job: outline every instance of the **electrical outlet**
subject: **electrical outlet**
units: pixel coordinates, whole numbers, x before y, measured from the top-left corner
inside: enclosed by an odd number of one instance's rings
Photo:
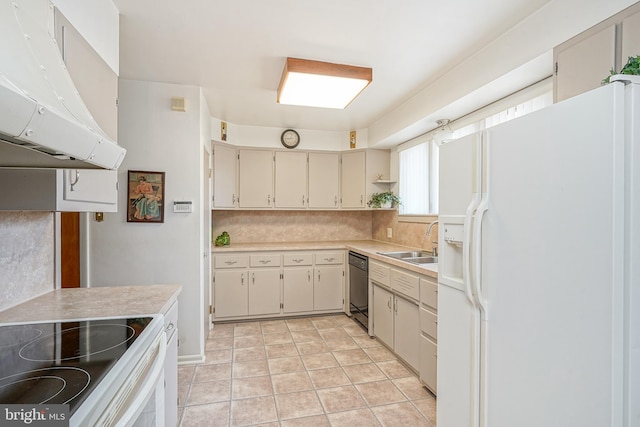
[[[387,238],[392,238],[393,236],[393,232],[392,228],[387,228]]]

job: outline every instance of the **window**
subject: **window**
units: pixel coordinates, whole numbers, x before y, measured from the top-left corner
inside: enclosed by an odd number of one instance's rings
[[[438,144],[436,140],[443,135],[436,135],[440,130],[435,130],[398,146],[399,172],[399,193],[402,203],[399,209],[400,221],[424,222],[416,217],[438,214]],[[456,139],[464,136],[496,125],[540,109],[552,103],[551,78],[545,80],[474,112],[449,124],[451,138]]]

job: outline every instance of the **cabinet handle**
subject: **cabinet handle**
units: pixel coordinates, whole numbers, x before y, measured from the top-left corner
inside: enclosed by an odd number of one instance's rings
[[[232,196],[232,205],[235,205],[236,201],[236,197],[234,193]]]
[[[260,260],[259,262],[264,265],[267,264],[268,264],[272,261],[270,260]]]
[[[304,259],[295,258],[297,259],[292,259],[293,262],[298,263],[302,262],[303,260]]]
[[[391,311],[391,298],[389,298],[388,301],[388,307]]]
[[[361,207],[363,204],[363,196],[361,193],[361,197],[360,201]]]
[[[338,201],[337,194],[334,199],[334,205],[336,206],[338,205]]]
[[[334,261],[335,258],[334,257],[330,257],[328,258],[324,258],[325,261],[330,262]]]
[[[305,204],[305,197],[303,194],[302,199],[302,206],[306,205]]]
[[[271,204],[271,197],[272,196],[268,195],[268,206],[272,205]]]
[[[394,310],[397,315],[397,300],[394,300]]]
[[[237,263],[237,261],[233,260],[229,261],[225,261],[225,264],[229,265],[233,265]]]
[[[75,191],[74,188],[74,186],[78,183],[79,179],[80,173],[79,169],[76,169],[75,178],[70,184],[70,191]]]
[[[252,273],[252,282],[255,286],[255,273]]]
[[[244,273],[242,273],[241,276],[241,285],[244,285]]]
[[[311,279],[311,274],[309,270],[308,271],[308,279],[309,283]]]
[[[318,282],[320,282],[320,270],[318,270]]]

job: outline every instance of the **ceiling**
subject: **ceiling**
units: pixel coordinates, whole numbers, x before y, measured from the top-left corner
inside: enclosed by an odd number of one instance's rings
[[[440,76],[543,5],[549,0],[453,0],[445,1],[423,0],[190,0],[186,1],[152,0],[113,0],[120,12],[120,78],[201,86],[212,116],[237,125],[339,131],[367,128]],[[373,82],[353,103],[343,110],[277,105],[276,93],[286,56],[369,67],[373,68]]]

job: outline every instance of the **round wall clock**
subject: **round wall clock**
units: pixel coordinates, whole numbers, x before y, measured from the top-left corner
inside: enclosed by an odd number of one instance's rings
[[[284,147],[291,149],[295,148],[300,143],[300,137],[296,130],[291,129],[287,129],[282,133],[281,138],[281,142]]]

